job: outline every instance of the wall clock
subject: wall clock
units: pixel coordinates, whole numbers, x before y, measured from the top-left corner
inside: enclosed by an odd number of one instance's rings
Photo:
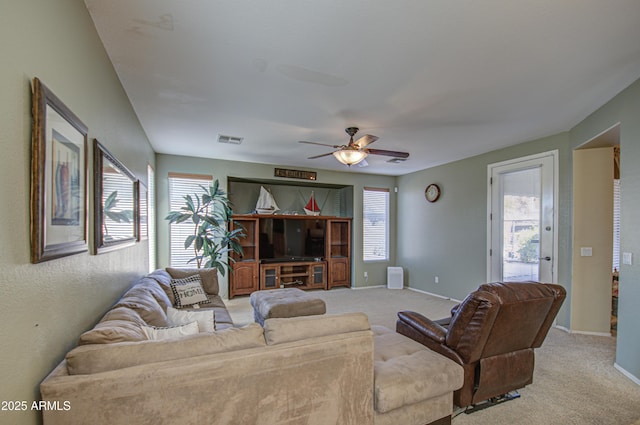
[[[430,184],[426,187],[425,192],[425,197],[429,202],[433,202],[437,201],[440,195],[440,189],[438,185],[436,184]]]

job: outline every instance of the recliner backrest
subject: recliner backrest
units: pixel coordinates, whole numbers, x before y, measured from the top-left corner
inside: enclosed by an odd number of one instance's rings
[[[487,340],[500,307],[500,299],[493,294],[485,291],[477,290],[468,295],[459,306],[452,318],[446,335],[445,344],[457,353],[462,358],[465,363],[470,363],[479,359],[482,353]]]
[[[564,298],[558,299],[558,288],[565,290],[557,285],[546,284],[535,282],[495,282],[481,285],[479,289],[492,293],[500,299],[500,311],[496,319],[483,351],[482,357],[489,357],[494,355],[526,349],[539,347],[546,336],[551,325]]]
[[[536,348],[541,345],[565,297],[566,292],[561,286],[534,282],[499,282],[480,285],[478,289],[467,296],[457,309],[451,320],[446,339],[446,344],[460,355],[468,363],[487,357],[529,348]]]

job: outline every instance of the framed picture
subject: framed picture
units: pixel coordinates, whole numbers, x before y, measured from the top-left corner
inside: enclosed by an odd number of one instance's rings
[[[37,263],[88,251],[87,235],[87,127],[38,78],[34,78],[32,108],[33,120],[31,171],[31,263]]]
[[[148,240],[148,213],[149,209],[148,200],[148,190],[145,184],[138,180],[136,183],[138,198],[138,208],[139,214],[137,222],[139,226],[138,235],[138,241],[144,240]]]
[[[136,177],[102,145],[94,138],[93,150],[94,158],[94,252],[97,254],[132,245],[138,240],[138,199],[136,187]]]

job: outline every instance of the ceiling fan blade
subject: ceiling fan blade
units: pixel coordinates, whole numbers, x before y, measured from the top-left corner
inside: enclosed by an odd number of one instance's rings
[[[309,159],[315,159],[331,155],[333,154],[333,152],[329,152],[331,153],[327,153],[313,156],[306,158]]]
[[[340,145],[333,145],[321,143],[315,142],[303,141],[299,141],[299,143],[310,144],[324,146],[331,147],[337,149],[343,147]]]
[[[379,139],[377,136],[366,134],[354,142],[354,144],[358,146],[359,148],[363,148]]]
[[[408,158],[410,153],[404,152],[387,150],[366,148],[368,149],[364,149],[368,154],[381,155],[394,157],[399,158]]]

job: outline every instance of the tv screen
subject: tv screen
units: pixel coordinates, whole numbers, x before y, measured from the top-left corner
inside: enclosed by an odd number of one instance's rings
[[[259,239],[260,259],[266,259],[287,261],[298,260],[311,260],[324,257],[325,247],[325,220],[309,219],[263,218],[260,220]]]

